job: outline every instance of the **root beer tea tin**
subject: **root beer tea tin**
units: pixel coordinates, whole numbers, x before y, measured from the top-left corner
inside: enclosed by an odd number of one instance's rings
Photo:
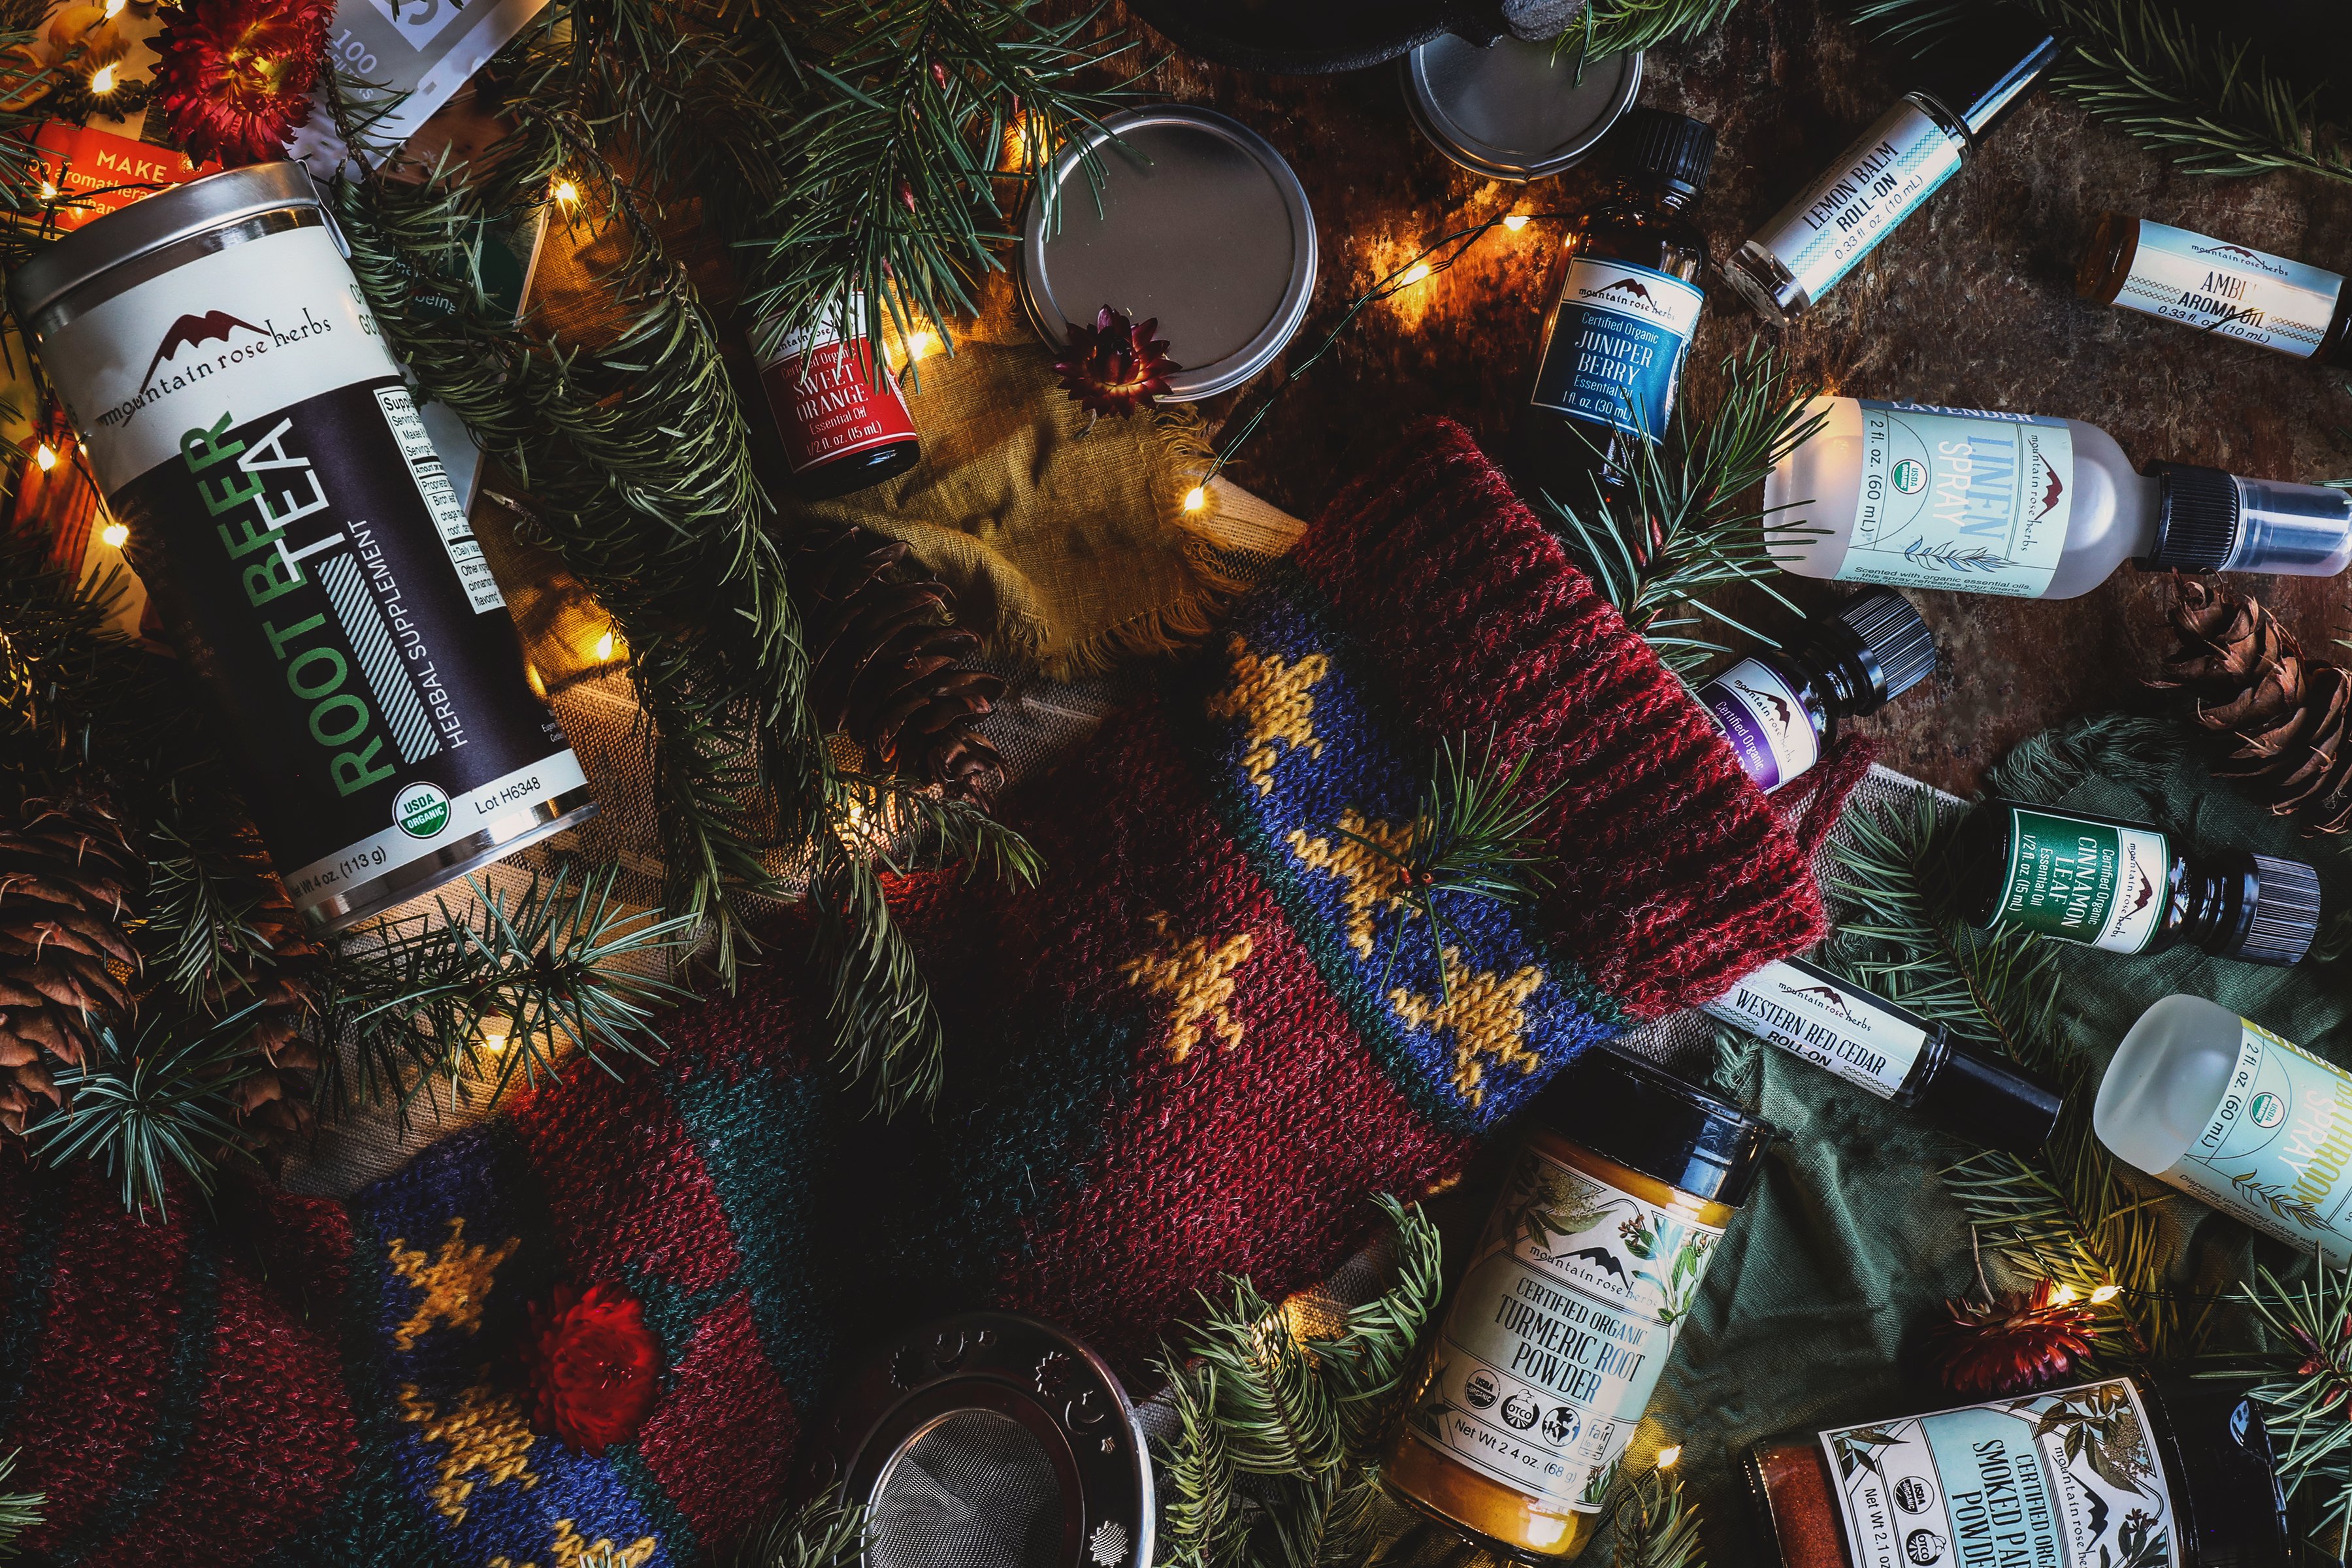
[[[551,713],[531,694],[505,604],[306,172],[278,162],[206,177],[97,220],[38,254],[9,278],[9,298],[131,538],[127,552],[223,720],[223,746],[293,901],[317,925],[340,930],[593,814],[585,776]]]

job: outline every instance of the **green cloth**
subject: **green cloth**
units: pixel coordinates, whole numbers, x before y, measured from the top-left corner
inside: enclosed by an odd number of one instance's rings
[[[1762,1115],[1790,1134],[1773,1152],[1767,1178],[1727,1233],[1630,1457],[1638,1473],[1663,1443],[1681,1443],[1687,1494],[1705,1512],[1705,1559],[1712,1568],[1743,1568],[1774,1560],[1754,1522],[1737,1462],[1757,1440],[1775,1434],[1950,1406],[1919,1352],[1920,1332],[1972,1284],[1968,1224],[1937,1173],[1973,1150],[1923,1121],[1781,1052],[1757,1045],[1736,1063]],[[2330,919],[2352,902],[2352,867],[2341,839],[2307,839],[2206,773],[2203,737],[2166,724],[2154,766],[2108,732],[2069,745],[2062,735],[2028,743],[2038,768],[1996,770],[1994,787],[2095,812],[2158,822],[2191,844],[2242,847],[2316,864]],[[2351,1043],[2339,1037],[2352,997],[2339,966],[2319,959],[2283,971],[2208,957],[2191,949],[2131,958],[2063,946],[2063,1024],[2071,1043],[2103,1061],[2145,1007],[2177,991],[2207,996],[2335,1060]],[[2172,1290],[2195,1306],[2250,1271],[2250,1255],[2283,1275],[2298,1266],[2289,1249],[2173,1194],[2160,1202]],[[2031,1277],[2000,1268],[1987,1253],[1996,1288],[2024,1285]],[[2087,1118],[2095,1074],[2068,1113]],[[2128,1171],[2123,1177],[2152,1194],[2169,1191]],[[2021,788],[2011,780],[2031,770],[2039,787]]]

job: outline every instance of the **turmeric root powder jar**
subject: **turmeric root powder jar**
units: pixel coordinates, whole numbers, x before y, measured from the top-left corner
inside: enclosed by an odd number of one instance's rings
[[[1772,1132],[1767,1124],[1661,1070],[1598,1047],[1566,1067],[1527,1114],[1531,1130],[1420,1372],[1415,1394],[1384,1461],[1384,1483],[1399,1498],[1496,1554],[1540,1564],[1577,1556],[1599,1528],[1602,1505],[1723,1231],[1752,1187]]]

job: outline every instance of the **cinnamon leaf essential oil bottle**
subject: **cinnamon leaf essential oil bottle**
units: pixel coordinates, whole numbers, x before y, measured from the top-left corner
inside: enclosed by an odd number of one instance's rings
[[[1931,632],[1902,595],[1881,587],[1856,596],[1841,608],[1836,618],[1799,647],[1745,658],[1701,684],[1695,694],[1734,751],[1742,769],[1763,790],[1774,790],[1810,770],[1835,738],[1841,719],[1867,716],[1932,673],[1937,657]]]
[[[2306,864],[2232,849],[2193,855],[2179,852],[2157,826],[1995,797],[1977,808],[1963,825],[1954,848],[1957,896],[1961,915],[1981,930],[2019,930],[2119,953],[2152,953],[2187,943],[2215,956],[2285,968],[2302,961],[2318,931],[2322,898],[2316,874]]]
[[[2142,476],[2109,435],[2085,421],[1835,396],[1814,400],[1806,412],[1822,421],[1813,436],[1782,457],[1766,480],[1764,505],[1790,531],[1773,536],[1773,560],[1783,571],[1817,578],[2030,597],[2071,598],[2090,591],[2127,561],[2165,569],[2334,576],[2352,562],[2352,496],[2338,489],[2245,478],[2199,466],[2158,462]]]
[[[1917,65],[1921,86],[1903,97],[1742,247],[1723,268],[1725,278],[1762,316],[1780,325],[1815,304],[1897,226],[1919,209],[2000,123],[2031,97],[2061,53],[2060,42],[2039,20],[2005,7],[1970,18]]]
[[[2352,328],[2352,301],[2345,296],[2343,275],[2140,217],[2109,212],[2103,215],[2081,260],[2075,285],[2081,297],[2192,327],[2201,331],[2327,364],[2346,363],[2347,328]]]
[[[1597,1532],[1616,1471],[1698,1293],[1717,1243],[1756,1184],[1772,1135],[1769,1125],[1647,1063],[1595,1046],[1564,1068],[1528,1110],[1527,1141],[1425,1352],[1402,1420],[1383,1458],[1382,1482],[1394,1496],[1499,1556],[1524,1561],[1564,1560],[1580,1554]]]
[[[2138,1374],[1951,1409],[1769,1439],[1750,1452],[1744,1466],[1749,1498],[1778,1568],[1990,1568],[2011,1562],[2051,1568],[2286,1568],[2293,1541],[2276,1455],[2258,1405],[2242,1394],[2202,1382],[2154,1383]]]
[[[1712,163],[1716,134],[1706,123],[1658,110],[1637,107],[1616,131],[1620,175],[1607,195],[1571,222],[1566,238],[1567,265],[1549,308],[1533,386],[1515,430],[1513,469],[1521,485],[1572,509],[1623,492],[1638,448],[1661,437],[1674,411],[1681,374],[1705,300],[1697,280],[1708,259],[1706,239],[1683,210],[1704,184]]]

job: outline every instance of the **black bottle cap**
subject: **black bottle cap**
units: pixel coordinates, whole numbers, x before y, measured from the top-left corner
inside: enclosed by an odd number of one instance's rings
[[[1697,120],[1650,107],[1636,107],[1629,111],[1620,131],[1625,167],[1652,176],[1691,195],[1706,184],[1717,144],[1714,127]]]
[[[1601,1155],[1698,1198],[1737,1208],[1752,1190],[1775,1130],[1769,1124],[1644,1061],[1596,1046],[1560,1069],[1532,1106],[1530,1117]]]
[[[2168,462],[2152,464],[2147,471],[2160,482],[2156,544],[2142,563],[2151,567],[2194,571],[2219,571],[2235,551],[2241,526],[2241,495],[2235,478],[2220,469]]]
[[[1847,602],[1838,612],[1838,625],[1828,636],[1848,645],[1843,650],[1859,665],[1868,688],[1858,705],[1848,710],[1855,716],[1866,715],[1911,689],[1934,670],[1937,654],[1932,632],[1907,599],[1891,588],[1876,587]]]
[[[1929,97],[1965,126],[1973,145],[2032,97],[2062,52],[2061,41],[2041,21],[2014,7],[2003,7],[1970,17],[1917,64],[1918,91]]]
[[[1923,1095],[1919,1109],[1940,1126],[1966,1140],[2027,1156],[2041,1152],[2053,1131],[2064,1102],[2063,1090],[2041,1075],[2009,1059],[1956,1042]]]
[[[2292,1559],[2293,1534],[2275,1451],[2259,1406],[2241,1391],[2210,1383],[2180,1379],[2139,1387],[2157,1429],[2151,1434],[2164,1468],[2187,1495],[2175,1494],[2180,1537],[2194,1542],[2192,1560],[2203,1568],[2284,1568]]]
[[[2285,967],[2300,963],[2315,938],[2320,924],[2321,895],[2315,870],[2306,864],[2256,854],[2249,856],[2254,867],[2244,933],[2226,955],[2252,963]]]

